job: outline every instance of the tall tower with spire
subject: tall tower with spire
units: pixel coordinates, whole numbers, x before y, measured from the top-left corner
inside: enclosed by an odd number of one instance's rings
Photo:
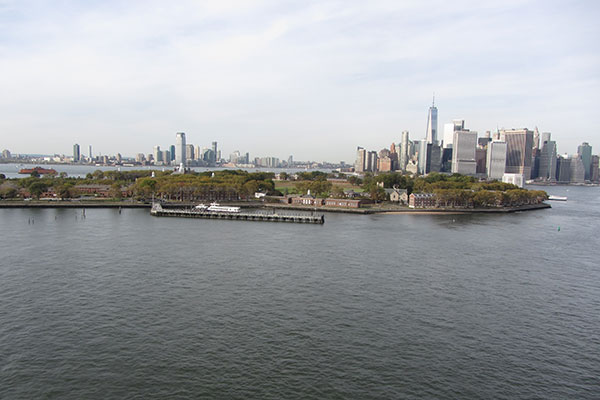
[[[427,126],[426,137],[426,142],[433,144],[437,143],[437,130],[438,124],[437,119],[437,109],[435,106],[435,94],[433,97],[432,105],[429,109]]]

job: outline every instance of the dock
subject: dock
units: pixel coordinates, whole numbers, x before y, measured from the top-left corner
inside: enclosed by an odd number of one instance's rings
[[[281,222],[295,223],[324,224],[324,215],[300,215],[272,213],[231,212],[222,212],[206,211],[195,209],[170,209],[164,208],[158,203],[154,203],[150,211],[151,215],[159,217],[175,217],[192,218],[215,219],[235,220],[246,221]]]

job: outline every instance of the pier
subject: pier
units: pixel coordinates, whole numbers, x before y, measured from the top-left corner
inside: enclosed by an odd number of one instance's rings
[[[196,209],[165,209],[158,203],[154,203],[150,211],[151,215],[159,217],[174,217],[193,218],[216,219],[251,221],[276,222],[301,223],[318,224],[324,224],[324,215],[300,215],[272,213],[229,212],[224,212],[204,211]]]

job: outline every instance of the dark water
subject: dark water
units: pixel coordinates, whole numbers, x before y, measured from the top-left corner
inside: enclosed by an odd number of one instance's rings
[[[380,215],[375,216],[327,215],[324,226],[292,224],[153,218],[144,210],[87,210],[83,220],[80,210],[0,210],[0,399],[213,398],[264,399],[421,398],[600,398],[600,268],[598,264],[600,188],[550,188],[551,193],[570,196],[567,203],[553,203],[553,209],[519,214],[490,216]]]

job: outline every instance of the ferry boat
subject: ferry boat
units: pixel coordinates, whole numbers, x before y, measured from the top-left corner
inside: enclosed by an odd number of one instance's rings
[[[222,206],[217,203],[218,202],[212,202],[210,206],[206,208],[207,211],[218,212],[239,213],[240,211],[240,207],[226,206]]]
[[[47,169],[37,166],[38,167],[26,169],[28,168],[26,168],[20,169],[18,173],[21,174],[33,174],[31,173],[36,172],[40,175],[56,175],[57,171],[53,169]]]
[[[560,196],[550,195],[548,198],[548,200],[555,201],[567,201],[568,198],[565,196]]]

